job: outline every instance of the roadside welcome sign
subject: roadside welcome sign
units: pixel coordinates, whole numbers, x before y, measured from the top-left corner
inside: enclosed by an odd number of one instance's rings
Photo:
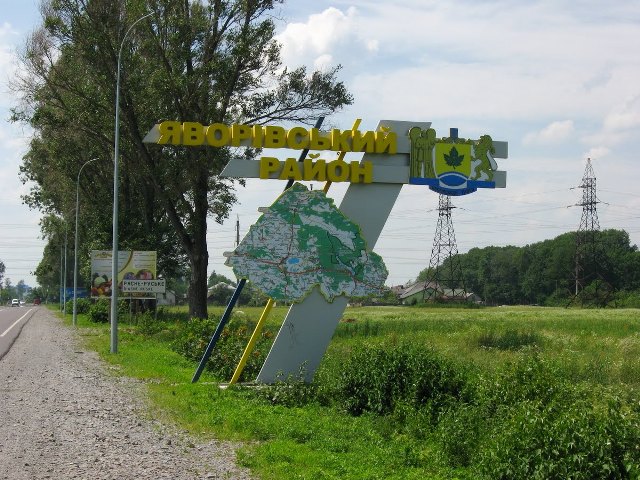
[[[430,122],[381,120],[374,131],[360,131],[358,119],[352,129],[323,131],[316,128],[271,126],[167,121],[157,125],[147,134],[144,141],[161,145],[259,148],[312,151],[299,161],[293,157],[262,156],[257,160],[231,159],[221,173],[222,177],[290,180],[297,181],[269,206],[260,209],[262,215],[233,252],[225,252],[226,262],[238,277],[248,279],[272,299],[285,300],[293,303],[256,380],[260,383],[273,383],[290,375],[298,376],[303,365],[305,381],[311,381],[351,296],[367,295],[382,288],[388,272],[381,257],[372,252],[403,185],[425,186],[438,193],[448,195],[467,195],[484,188],[502,188],[506,186],[506,173],[499,170],[495,158],[507,158],[507,142],[494,141],[488,134],[472,139],[459,137],[457,129],[451,128],[448,135],[438,137]],[[307,190],[303,181],[346,182],[350,184],[340,204],[337,208],[324,192]],[[361,161],[346,162],[344,158],[347,152],[362,154]]]
[[[438,138],[434,128],[423,128],[416,122],[406,131],[396,131],[384,124],[374,131],[346,130],[334,129],[327,131],[299,126],[288,129],[278,126],[245,125],[237,124],[227,125],[219,123],[206,125],[196,122],[165,121],[155,126],[145,137],[145,142],[163,145],[220,147],[224,146],[317,151],[309,154],[301,163],[294,156],[281,159],[271,156],[263,156],[257,161],[242,159],[232,159],[221,174],[225,177],[272,179],[303,181],[322,181],[360,183],[394,183],[424,185],[437,192],[448,195],[464,195],[474,192],[479,188],[505,188],[507,172],[499,171],[495,158],[507,158],[507,142],[494,142],[490,135],[483,135],[477,140],[458,137],[458,129],[450,128],[449,135]],[[340,158],[333,158],[329,156],[349,152],[389,157],[399,154],[406,156],[405,165],[392,163],[375,163],[368,159],[347,162]]]

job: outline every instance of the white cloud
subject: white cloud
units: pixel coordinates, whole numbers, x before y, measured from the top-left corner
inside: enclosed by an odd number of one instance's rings
[[[7,84],[8,80],[14,77],[16,68],[16,60],[14,52],[15,48],[10,42],[15,39],[16,33],[9,24],[5,23],[0,26],[0,81],[1,85],[0,90],[0,106],[7,106],[11,104],[11,98],[9,94]]]
[[[640,94],[626,99],[615,105],[605,114],[600,129],[596,132],[583,138],[582,142],[597,152],[609,152],[611,148],[618,146],[631,139],[638,139],[637,131],[640,126]]]
[[[605,118],[603,127],[605,131],[610,132],[623,131],[640,128],[640,95],[639,95],[629,99],[610,112]]]
[[[377,52],[379,49],[379,44],[378,40],[372,39],[365,41],[366,48],[368,51],[373,52]]]
[[[295,22],[287,24],[284,30],[276,37],[282,46],[282,56],[284,64],[296,66],[301,64],[312,65],[318,68],[325,68],[336,63],[342,63],[341,60],[352,55],[358,57],[358,51],[367,52],[375,52],[378,48],[378,43],[375,39],[367,38],[360,38],[357,32],[362,30],[357,25],[360,20],[355,7],[350,7],[344,12],[334,7],[329,7],[320,13],[309,15],[305,22]]]
[[[7,22],[3,22],[0,26],[0,41],[3,43],[7,41],[5,37],[17,35],[17,31],[12,27],[12,25]]]
[[[333,64],[333,59],[332,55],[328,54],[323,54],[321,55],[315,59],[314,64],[314,68],[318,70],[328,70]]]
[[[307,56],[316,57],[327,52],[337,43],[341,40],[348,31],[352,16],[355,12],[354,8],[345,14],[336,8],[331,7],[319,14],[309,15],[307,23],[290,23],[277,38],[283,45],[282,51],[285,62],[289,59],[293,60]]]
[[[526,134],[523,140],[524,145],[545,144],[551,144],[563,141],[571,137],[574,132],[574,124],[572,120],[565,120],[561,121],[555,121],[545,127],[539,131]]]
[[[606,157],[611,151],[608,147],[602,146],[596,146],[591,148],[583,155],[587,158],[594,159],[602,159]]]

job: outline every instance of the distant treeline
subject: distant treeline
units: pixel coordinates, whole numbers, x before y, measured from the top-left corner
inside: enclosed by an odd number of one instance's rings
[[[467,253],[458,255],[462,268],[466,291],[479,294],[487,305],[516,304],[559,305],[567,302],[575,294],[576,248],[576,232],[569,232],[552,239],[520,247],[515,246],[474,248]],[[621,306],[640,306],[640,253],[636,245],[631,245],[628,233],[623,230],[609,229],[595,233],[590,244],[594,249],[589,251],[582,263],[584,289],[593,288],[594,281],[606,283],[612,292],[611,299]],[[430,272],[428,268],[419,273],[418,281],[430,279]],[[448,258],[440,268],[447,271]],[[596,258],[597,264],[591,262]]]

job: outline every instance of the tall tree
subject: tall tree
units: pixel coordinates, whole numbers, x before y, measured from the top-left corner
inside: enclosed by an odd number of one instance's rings
[[[279,0],[213,0],[197,2],[182,0],[46,0],[43,9],[44,26],[31,37],[24,56],[28,74],[17,86],[26,102],[15,110],[14,118],[31,123],[37,133],[23,166],[23,177],[38,185],[26,200],[35,206],[62,213],[68,204],[68,193],[82,161],[92,154],[106,160],[96,171],[95,195],[112,202],[108,192],[109,164],[113,142],[113,111],[118,55],[122,51],[120,152],[122,178],[121,245],[139,249],[164,240],[167,255],[177,242],[190,267],[189,298],[191,316],[207,316],[207,217],[223,222],[236,199],[233,181],[218,176],[233,154],[253,158],[260,153],[250,148],[238,153],[227,148],[162,148],[141,142],[152,125],[163,119],[217,123],[313,122],[319,115],[328,115],[353,101],[343,84],[336,79],[339,68],[309,73],[303,68],[283,69],[272,12]],[[103,240],[108,240],[109,213],[97,210],[94,224]],[[132,23],[147,13],[152,15],[139,23],[123,41],[124,35]],[[44,174],[54,168],[51,177]]]

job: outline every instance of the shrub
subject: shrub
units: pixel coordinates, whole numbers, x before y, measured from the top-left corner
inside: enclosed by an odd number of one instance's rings
[[[89,307],[88,316],[90,321],[96,323],[109,323],[110,302],[103,300],[99,300]]]
[[[504,416],[509,414],[519,405],[531,403],[545,407],[554,402],[561,402],[574,397],[569,384],[561,376],[557,366],[548,364],[536,356],[527,356],[497,372],[491,374],[474,376],[468,384],[464,401],[454,404],[440,416],[435,433],[446,461],[453,466],[467,466],[474,463],[479,449],[492,437],[500,434],[500,426],[504,420]]]
[[[560,478],[585,479],[614,479],[637,478],[640,467],[640,410],[637,399],[620,400],[613,390],[602,387],[595,391],[593,386],[576,385],[563,377],[561,367],[534,356],[524,358],[501,371],[490,375],[476,377],[469,389],[468,398],[442,414],[436,432],[446,459],[453,466],[472,466],[478,477],[496,479],[537,479]]]
[[[618,479],[637,478],[640,464],[638,417],[622,411],[620,404],[609,394],[605,394],[605,406],[588,398],[582,398],[570,403],[556,402],[547,405],[530,400],[512,406],[502,421],[497,424],[479,450],[477,471],[486,477],[493,479],[547,479],[551,478],[594,479]]]
[[[347,361],[336,383],[336,398],[342,408],[353,415],[359,415],[366,411],[381,415],[392,413],[397,404],[405,403],[418,410],[429,403],[435,414],[454,399],[460,396],[465,385],[465,373],[462,369],[422,346],[411,344],[394,345],[364,346],[355,351]]]
[[[305,378],[305,365],[302,365],[297,375],[289,375],[286,379],[279,375],[276,382],[272,385],[267,385],[261,386],[257,391],[259,396],[274,405],[282,405],[288,407],[301,407],[316,401],[317,386],[313,383],[306,383]]]
[[[108,323],[110,314],[111,302],[106,299],[99,299],[89,306],[87,313],[90,321],[97,323]],[[118,315],[123,316],[128,313],[127,302],[125,301],[118,301]]]
[[[87,298],[78,298],[76,301],[76,314],[84,314],[88,313],[89,309],[91,306],[91,299]],[[66,311],[73,313],[73,299],[67,301],[66,306]]]
[[[153,335],[161,331],[164,327],[163,322],[158,321],[155,317],[154,312],[148,311],[136,314],[133,318],[133,322],[134,322],[139,332],[144,335]]]
[[[351,318],[343,318],[340,323],[334,334],[334,338],[359,338],[374,337],[380,335],[381,327],[380,323],[376,322],[372,322],[367,318],[363,323]]]
[[[624,308],[640,308],[640,292],[636,291],[637,292],[617,292],[615,296],[616,302],[616,306]]]
[[[490,375],[480,375],[476,377],[473,386],[473,396],[476,403],[484,405],[488,411],[486,415],[493,415],[501,408],[509,408],[523,401],[534,401],[546,405],[555,400],[570,400],[573,396],[573,391],[564,376],[562,369],[556,364],[545,361],[538,355],[527,355],[511,365],[506,366],[498,372]]]
[[[230,380],[255,327],[255,322],[247,320],[234,318],[224,328],[206,365],[206,369],[212,372],[219,380]],[[172,349],[188,359],[198,362],[200,361],[218,324],[217,320],[194,318],[182,325],[177,332],[177,336],[172,345]],[[256,377],[264,361],[274,333],[269,328],[265,328],[255,346],[243,371],[242,378]]]
[[[471,465],[490,419],[485,417],[484,410],[481,406],[467,403],[461,403],[448,410],[441,415],[435,434],[447,463],[455,467]]]

